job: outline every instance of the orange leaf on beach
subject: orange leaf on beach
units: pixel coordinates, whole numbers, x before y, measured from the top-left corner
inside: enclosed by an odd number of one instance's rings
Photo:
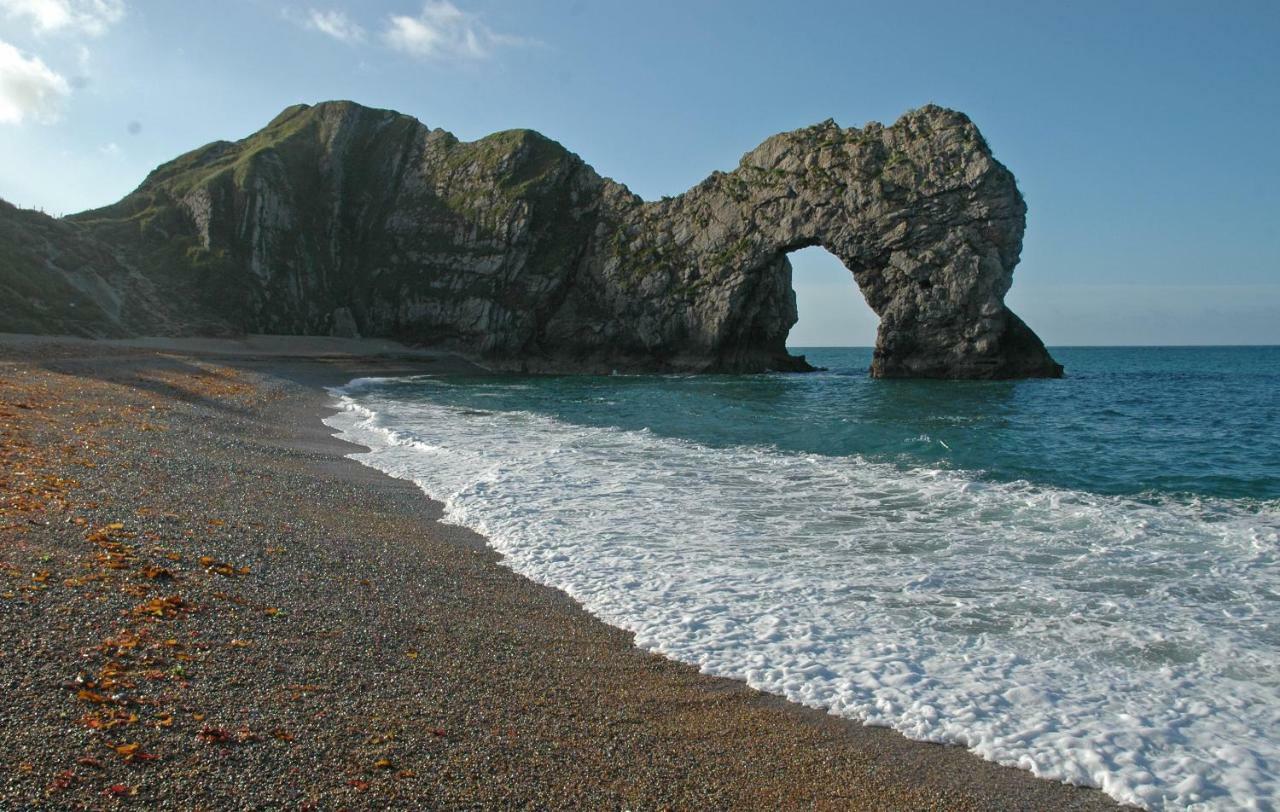
[[[390,759],[386,758],[380,758],[373,763],[372,767],[376,770],[384,770],[392,768],[393,765]]]
[[[130,743],[113,746],[113,749],[120,755],[126,758],[132,756],[140,750],[141,746],[139,743]]]
[[[78,780],[73,771],[69,770],[64,770],[56,775],[49,787],[49,792],[55,792],[69,788],[74,783]]]
[[[225,743],[231,739],[231,734],[224,729],[206,726],[197,733],[197,738],[202,741],[208,743]]]
[[[124,656],[131,650],[136,648],[139,643],[139,638],[129,635],[127,631],[119,636],[105,639],[100,647],[102,651],[115,656]],[[113,667],[112,671],[118,670]]]
[[[157,598],[134,607],[131,611],[135,616],[167,618],[176,616],[180,612],[191,607],[177,594],[166,597]]]
[[[110,730],[120,726],[127,726],[135,723],[139,720],[136,714],[122,710],[102,711],[85,715],[78,722],[91,730]]]
[[[243,566],[238,568],[228,563],[222,562],[210,556],[200,556],[199,561],[200,565],[208,571],[227,577],[234,577],[238,575],[247,575],[250,571],[249,567]]]

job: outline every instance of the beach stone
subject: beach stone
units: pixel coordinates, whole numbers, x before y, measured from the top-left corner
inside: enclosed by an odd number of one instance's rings
[[[467,143],[405,115],[344,102],[289,107],[261,131],[239,142],[215,142],[164,164],[118,204],[59,220],[0,206],[0,247],[20,256],[40,284],[0,277],[0,319],[26,330],[106,335],[268,333],[387,337],[456,351],[497,368],[533,371],[655,371],[748,372],[812,368],[784,346],[797,315],[788,252],[819,244],[841,260],[880,321],[871,374],[882,377],[1000,378],[1061,375],[1038,336],[1003,304],[1021,248],[1027,210],[1011,172],[998,162],[975,125],[961,113],[931,105],[907,113],[892,125],[842,128],[832,121],[773,136],[745,155],[733,172],[716,172],[682,195],[648,203],[539,132],[513,129]]]

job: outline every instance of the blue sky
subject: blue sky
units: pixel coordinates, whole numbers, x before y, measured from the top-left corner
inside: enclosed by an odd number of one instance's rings
[[[189,3],[167,0],[0,0],[0,197],[58,214],[113,202],[135,187],[154,165],[210,140],[247,136],[289,104],[341,97],[399,110],[469,139],[511,127],[532,127],[549,135],[648,199],[680,193],[716,169],[727,169],[767,135],[832,117],[845,126],[892,120],[906,110],[931,101],[968,112],[1017,178],[1030,207],[1026,245],[1008,301],[1050,344],[1280,343],[1280,3],[1274,2],[834,2],[623,2],[483,0],[284,3],[266,0]],[[876,323],[844,269],[818,248],[793,255],[801,316],[792,344],[870,344]]]

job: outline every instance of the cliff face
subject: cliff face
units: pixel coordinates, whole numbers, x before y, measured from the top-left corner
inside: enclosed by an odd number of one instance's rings
[[[519,356],[582,252],[586,223],[599,202],[600,179],[575,156],[534,132],[513,130],[466,145],[442,130],[430,130],[411,118],[345,103],[289,108],[261,132],[239,143],[214,143],[156,169],[136,192],[114,206],[69,218],[96,238],[127,251],[147,277],[196,309],[243,331],[300,334],[360,333],[442,345],[500,360]]]
[[[872,373],[880,376],[1009,377],[1061,374],[1039,339],[1002,304],[1020,249],[1026,211],[1011,174],[995,160],[975,127],[963,115],[931,106],[908,114],[890,127],[840,128],[831,122],[771,137],[729,173],[718,173],[679,197],[647,204],[555,143],[532,131],[507,131],[467,144],[400,114],[335,102],[287,109],[262,131],[240,142],[216,142],[160,167],[119,204],[41,225],[51,237],[16,251],[52,273],[48,255],[68,243],[98,257],[64,273],[100,276],[122,304],[108,317],[79,325],[106,324],[99,332],[253,332],[375,335],[452,348],[502,367],[569,371],[648,370],[749,371],[806,369],[806,363],[785,353],[784,340],[796,317],[787,251],[820,244],[844,261],[881,323]],[[39,323],[29,296],[24,306],[0,304],[0,329]]]
[[[0,202],[0,331],[80,335],[99,338],[172,333],[180,330],[167,315],[174,305],[159,295],[152,283],[118,255],[115,249],[71,223]],[[187,329],[214,332],[222,325],[205,321],[194,315],[186,320]]]

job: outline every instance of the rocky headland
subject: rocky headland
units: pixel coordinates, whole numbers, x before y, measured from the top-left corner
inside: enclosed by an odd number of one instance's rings
[[[746,155],[733,172],[716,172],[683,195],[647,203],[557,143],[531,130],[511,130],[468,143],[406,115],[344,102],[289,107],[263,130],[241,141],[212,143],[155,169],[136,191],[114,205],[60,219],[0,204],[0,331],[99,336],[285,334],[385,337],[458,352],[492,367],[533,371],[646,371],[751,372],[810,368],[784,346],[797,315],[787,252],[819,244],[843,261],[880,322],[871,374],[883,377],[1004,378],[1061,375],[1041,341],[1003,302],[1020,254],[1026,209],[1012,174],[996,160],[975,125],[963,114],[931,105],[908,113],[891,126],[840,127],[831,121],[771,137]]]

